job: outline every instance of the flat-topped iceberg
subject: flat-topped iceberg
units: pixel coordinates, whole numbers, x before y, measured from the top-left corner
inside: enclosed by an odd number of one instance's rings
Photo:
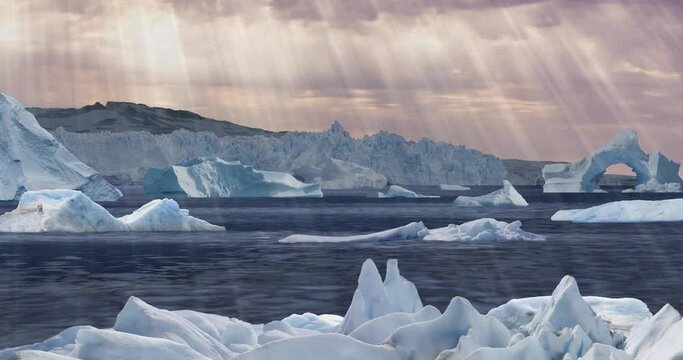
[[[378,191],[377,197],[380,198],[438,198],[441,196],[425,195],[419,194],[415,192],[400,186],[396,185],[391,185],[387,191],[383,193]]]
[[[542,171],[544,182],[544,192],[567,192],[592,192],[601,191],[598,182],[609,167],[615,164],[624,164],[630,167],[636,174],[636,192],[679,192],[681,188],[681,179],[679,175],[680,164],[669,159],[660,152],[647,154],[641,149],[636,132],[632,130],[624,130],[616,135],[604,146],[596,150],[584,158],[570,164],[550,164],[545,166]]]
[[[584,209],[559,210],[550,218],[554,221],[568,221],[576,223],[636,223],[659,222],[674,222],[683,221],[683,199],[670,199],[666,200],[632,200],[611,202],[596,206]]]
[[[503,184],[503,188],[488,194],[474,197],[466,196],[458,196],[453,203],[455,206],[468,207],[517,207],[528,206],[528,204],[522,196],[509,181],[505,180]]]
[[[0,93],[0,200],[16,200],[26,191],[49,189],[71,189],[80,190],[96,201],[115,201],[122,197],[122,193],[106,181],[94,170],[82,162],[64,147],[48,132],[40,126],[33,115],[24,109],[18,101],[11,97]]]
[[[339,160],[325,155],[316,165],[307,165],[293,169],[292,174],[305,182],[312,183],[319,183],[323,189],[349,189],[368,188],[381,189],[387,186],[388,182],[386,177],[367,167],[348,161]]]
[[[131,297],[116,318],[113,329],[99,329],[89,326],[71,327],[45,342],[0,350],[0,360],[15,359],[40,360],[95,359],[178,360],[182,359],[255,360],[268,359],[325,360],[529,360],[533,359],[634,360],[675,360],[683,357],[683,321],[679,312],[667,304],[654,317],[643,303],[635,299],[614,299],[582,296],[574,278],[567,276],[558,285],[551,296],[513,300],[483,315],[466,298],[454,297],[443,313],[430,305],[424,306],[415,285],[400,274],[396,260],[388,260],[386,275],[382,278],[373,261],[367,260],[362,266],[357,288],[345,316],[304,314],[264,324],[252,324],[225,316],[186,310],[170,311],[157,308],[136,297]]]
[[[414,240],[437,241],[482,242],[511,241],[540,241],[546,239],[542,236],[521,230],[522,223],[518,221],[508,223],[489,218],[484,218],[457,225],[452,224],[442,228],[429,229],[421,222],[414,222],[400,227],[373,233],[361,235],[339,236],[311,235],[295,234],[278,241],[282,243],[303,243],[307,242],[334,243],[363,241],[367,242],[380,241]]]
[[[0,232],[113,232],[136,231],[225,231],[224,227],[213,225],[203,220],[192,217],[187,210],[180,208],[177,202],[171,199],[159,199],[153,200],[130,214],[119,218],[114,217],[104,208],[79,191],[69,190],[43,190],[25,192],[21,197],[16,209],[0,216]]]
[[[455,184],[440,184],[439,186],[441,190],[448,191],[467,191],[472,189],[469,187],[464,186]]]
[[[189,197],[323,197],[320,184],[306,184],[301,182],[289,173],[257,170],[251,166],[242,164],[238,161],[228,162],[216,157],[201,157],[178,163],[171,167],[159,169],[149,169],[143,181],[145,192],[151,194],[183,195]]]

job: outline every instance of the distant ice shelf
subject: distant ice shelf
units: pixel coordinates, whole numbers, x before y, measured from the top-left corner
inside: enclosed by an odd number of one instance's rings
[[[518,221],[508,223],[489,218],[484,218],[457,225],[452,224],[442,228],[429,229],[421,222],[414,222],[400,227],[373,233],[361,235],[339,236],[311,235],[295,234],[280,240],[281,243],[303,243],[307,242],[330,243],[363,241],[367,242],[378,241],[418,240],[433,241],[485,242],[508,241],[541,241],[546,239],[542,236],[521,230],[522,223]]]
[[[388,260],[384,279],[373,261],[366,259],[361,269],[356,290],[344,316],[309,313],[291,316],[264,324],[252,324],[230,317],[187,310],[171,311],[157,308],[136,297],[130,297],[116,318],[112,328],[100,329],[90,326],[71,327],[44,342],[0,350],[0,359],[41,360],[91,359],[182,360],[188,359],[239,360],[366,360],[542,360],[546,359],[621,360],[675,360],[683,357],[683,321],[679,312],[668,304],[653,316],[645,304],[634,298],[615,299],[582,295],[575,279],[568,275],[563,278],[550,296],[514,299],[482,315],[466,298],[454,297],[443,311],[423,303],[416,286],[401,274],[396,260]]]
[[[114,232],[137,231],[143,232],[180,231],[225,231],[224,227],[213,225],[203,220],[195,218],[189,215],[189,211],[180,208],[177,202],[171,199],[159,199],[153,200],[128,215],[118,218],[111,215],[106,209],[94,202],[81,192],[72,190],[43,190],[41,191],[30,191],[23,194],[16,209],[0,216],[0,232]]]
[[[676,222],[683,221],[683,199],[670,199],[666,200],[631,200],[611,202],[596,206],[584,209],[561,210],[556,212],[551,219],[554,221],[568,221],[578,223],[637,223],[660,222]]]
[[[159,169],[149,169],[143,181],[145,192],[149,194],[180,195],[191,197],[324,197],[319,184],[306,184],[296,179],[290,173],[256,170],[251,166],[242,164],[238,161],[230,162],[214,157],[205,158],[201,157],[178,163],[171,167]]]
[[[509,181],[505,180],[503,184],[503,188],[501,189],[485,195],[473,197],[467,196],[458,196],[453,203],[455,206],[466,207],[519,207],[528,206],[528,204],[522,196]]]

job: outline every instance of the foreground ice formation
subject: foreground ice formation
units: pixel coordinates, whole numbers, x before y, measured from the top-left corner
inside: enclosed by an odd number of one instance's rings
[[[48,189],[76,189],[85,193],[96,201],[114,201],[122,197],[121,192],[106,181],[94,170],[82,162],[64,147],[48,132],[41,127],[32,114],[25,110],[18,101],[0,92],[0,200],[16,200],[26,191]]]
[[[72,190],[44,190],[40,191],[30,191],[23,194],[16,209],[0,216],[0,232],[112,232],[135,231],[225,231],[224,227],[213,225],[203,220],[192,217],[187,210],[181,209],[176,201],[169,199],[156,199],[144,205],[130,214],[119,218],[112,216],[106,209],[94,202],[81,192]]]
[[[515,207],[528,206],[528,204],[522,196],[509,181],[505,180],[503,184],[503,188],[488,194],[476,197],[464,196],[460,196],[455,199],[454,204],[456,206],[469,207]]]
[[[484,218],[457,225],[452,224],[442,228],[429,229],[421,222],[415,222],[396,228],[363,235],[339,236],[308,235],[296,234],[278,241],[282,243],[299,243],[312,242],[329,243],[363,241],[367,242],[378,241],[418,240],[437,241],[482,242],[509,241],[539,241],[544,240],[543,236],[521,230],[522,223],[518,221],[508,223],[489,218]]]
[[[561,210],[556,212],[551,219],[554,221],[568,221],[576,223],[636,223],[659,222],[674,222],[683,221],[683,199],[669,199],[667,200],[655,200],[651,201],[643,200],[632,200],[611,202],[596,206],[584,209]]]
[[[127,175],[134,181],[140,181],[146,168],[162,168],[171,166],[180,161],[202,156],[216,156],[224,159],[237,160],[260,169],[288,172],[305,167],[324,167],[328,157],[356,164],[383,175],[394,184],[436,185],[443,183],[483,185],[499,184],[507,173],[499,158],[460,146],[424,139],[417,141],[408,141],[401,137],[384,131],[358,139],[354,138],[336,122],[326,131],[314,133],[308,132],[291,132],[270,136],[231,136],[219,137],[212,133],[181,130],[168,134],[152,134],[143,131],[127,132],[79,133],[56,130],[54,134],[68,149],[106,176]]]
[[[216,157],[210,158],[197,158],[179,163],[168,168],[158,169],[149,169],[143,182],[146,193],[153,194],[183,195],[189,197],[323,197],[319,184],[306,184],[301,182],[288,173],[256,170],[251,166],[242,164],[238,161],[234,162],[228,162]]]
[[[0,351],[0,359],[48,360],[87,359],[183,360],[187,359],[286,360],[520,360],[675,360],[683,357],[683,320],[678,312],[668,304],[653,316],[645,304],[635,299],[613,299],[597,297],[583,297],[574,278],[565,276],[550,296],[512,300],[484,314],[479,313],[469,301],[461,297],[454,297],[443,312],[429,305],[424,305],[414,284],[400,274],[396,260],[388,260],[384,280],[373,262],[368,259],[362,266],[357,287],[345,316],[305,314],[292,316],[265,324],[252,324],[229,317],[186,310],[174,311],[159,309],[135,297],[131,297],[118,315],[112,329],[99,329],[89,326],[72,327],[43,342]]]
[[[658,152],[647,154],[641,149],[636,132],[632,130],[626,130],[619,133],[604,146],[596,150],[586,157],[572,164],[550,164],[545,166],[542,171],[545,182],[544,192],[590,192],[601,191],[598,182],[608,168],[615,164],[624,164],[630,167],[635,172],[637,184],[635,190],[639,192],[680,192],[681,180],[679,173],[680,165]]]
[[[400,186],[396,185],[391,185],[387,191],[383,193],[378,191],[377,197],[380,198],[439,198],[439,196],[425,195],[419,194],[415,192]]]
[[[319,183],[323,189],[348,189],[369,188],[380,189],[387,186],[388,182],[386,177],[369,168],[349,161],[345,161],[325,156],[317,165],[307,165],[297,168],[291,170],[292,174],[306,182],[313,183]]]

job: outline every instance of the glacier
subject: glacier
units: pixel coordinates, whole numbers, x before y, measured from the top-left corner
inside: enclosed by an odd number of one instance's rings
[[[636,188],[630,191],[643,192],[680,192],[681,186],[681,179],[679,175],[680,164],[674,162],[658,151],[651,154],[645,153],[640,146],[636,131],[632,130],[624,130],[616,135],[604,146],[594,151],[586,157],[570,164],[550,164],[543,167],[542,174],[545,181],[544,192],[552,193],[563,192],[601,192],[598,182],[608,168],[615,164],[624,164],[630,167],[636,175]]]
[[[122,193],[110,184],[92,168],[82,162],[57,141],[51,134],[41,127],[32,114],[25,110],[23,106],[15,99],[0,92],[0,200],[16,200],[26,191],[48,189],[73,189],[82,191],[96,201],[115,201],[122,197]]]
[[[612,202],[584,209],[559,210],[550,218],[554,221],[568,221],[576,223],[637,223],[660,222],[678,222],[683,221],[683,199],[670,199],[666,200],[628,200]]]
[[[377,196],[379,198],[440,198],[440,196],[425,195],[419,194],[415,192],[398,185],[391,185],[387,191],[383,193],[378,191]]]
[[[453,203],[455,206],[466,207],[519,207],[528,206],[528,204],[522,196],[509,181],[505,180],[503,183],[503,188],[488,194],[474,197],[466,196],[460,196],[455,199]]]
[[[561,360],[579,359],[590,360],[673,360],[683,358],[683,320],[679,312],[669,305],[665,305],[653,316],[645,304],[636,299],[615,299],[582,295],[575,279],[568,275],[563,278],[550,296],[514,299],[482,315],[466,298],[454,297],[443,312],[432,306],[423,304],[416,286],[401,274],[396,260],[388,260],[384,280],[373,261],[368,259],[363,264],[352,300],[344,316],[307,314],[297,315],[265,324],[252,324],[230,317],[187,310],[171,311],[157,308],[136,297],[130,297],[116,318],[112,328],[99,329],[91,326],[72,327],[43,342],[0,350],[0,360],[130,359],[143,360],[170,359],[257,360],[261,359],[332,360],[383,359],[390,360],[519,360],[538,359]]]
[[[371,169],[354,163],[325,156],[316,166],[307,165],[291,170],[291,173],[297,178],[309,183],[319,183],[323,189],[351,189],[368,188],[381,189],[386,187],[388,183],[387,178]]]
[[[147,194],[180,195],[194,198],[203,197],[324,197],[319,184],[306,184],[299,181],[288,173],[257,170],[248,165],[244,165],[238,161],[234,162],[228,162],[216,157],[201,157],[178,163],[171,167],[159,169],[148,169],[143,181],[144,190]]]
[[[135,182],[140,182],[148,168],[162,168],[171,166],[179,162],[202,156],[214,156],[231,161],[238,161],[264,170],[289,172],[306,167],[324,168],[329,161],[328,157],[362,166],[386,177],[391,184],[435,185],[446,183],[477,185],[500,184],[507,173],[499,158],[460,146],[424,139],[417,141],[408,141],[400,136],[383,131],[358,139],[353,137],[336,121],[326,132],[290,132],[276,136],[255,135],[251,136],[231,136],[219,137],[212,133],[180,130],[167,134],[152,134],[144,131],[126,132],[76,133],[58,129],[53,132],[57,139],[76,155],[106,176],[128,176]]]
[[[203,220],[192,217],[187,210],[180,208],[177,202],[171,199],[155,199],[144,205],[130,214],[117,218],[110,214],[105,208],[94,202],[87,196],[81,192],[73,190],[41,190],[26,192],[21,196],[17,208],[0,216],[0,232],[83,232],[166,231],[225,231],[224,227],[213,225]]]
[[[278,241],[282,243],[304,243],[311,242],[328,243],[351,242],[362,241],[366,242],[381,241],[415,240],[436,241],[481,242],[512,241],[541,241],[546,239],[542,236],[521,230],[522,223],[518,221],[508,223],[489,218],[483,218],[458,225],[452,224],[441,228],[429,229],[421,222],[414,222],[400,227],[363,235],[336,236],[294,234]]]

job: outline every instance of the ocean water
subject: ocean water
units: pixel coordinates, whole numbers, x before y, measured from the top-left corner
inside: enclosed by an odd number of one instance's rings
[[[584,295],[641,298],[654,312],[667,302],[683,310],[683,225],[679,223],[641,224],[574,224],[551,222],[549,217],[559,209],[586,207],[620,199],[646,198],[655,199],[676,197],[670,194],[543,194],[538,186],[518,189],[532,205],[527,208],[507,209],[467,209],[450,206],[458,192],[444,192],[434,188],[414,188],[423,193],[443,195],[442,199],[369,199],[366,191],[329,191],[323,199],[184,199],[179,202],[195,216],[230,228],[226,233],[115,233],[93,234],[0,234],[0,349],[43,340],[70,326],[85,324],[109,328],[129,296],[137,296],[155,306],[168,309],[190,309],[235,317],[251,322],[265,322],[304,312],[343,314],[350,303],[361,264],[366,258],[373,258],[382,272],[388,258],[398,258],[402,274],[415,283],[424,302],[443,309],[454,295],[467,297],[482,313],[515,297],[548,295],[564,274],[575,276]],[[355,234],[382,230],[421,220],[429,227],[438,227],[490,216],[505,221],[521,220],[525,230],[545,235],[548,241],[487,244],[406,241],[387,243],[306,244],[279,244],[277,240],[294,233]],[[105,206],[116,215],[127,214],[148,200],[138,188],[127,188],[125,200]],[[0,202],[0,214],[15,208],[16,203]],[[479,187],[467,193],[476,195],[488,192],[495,188]]]

